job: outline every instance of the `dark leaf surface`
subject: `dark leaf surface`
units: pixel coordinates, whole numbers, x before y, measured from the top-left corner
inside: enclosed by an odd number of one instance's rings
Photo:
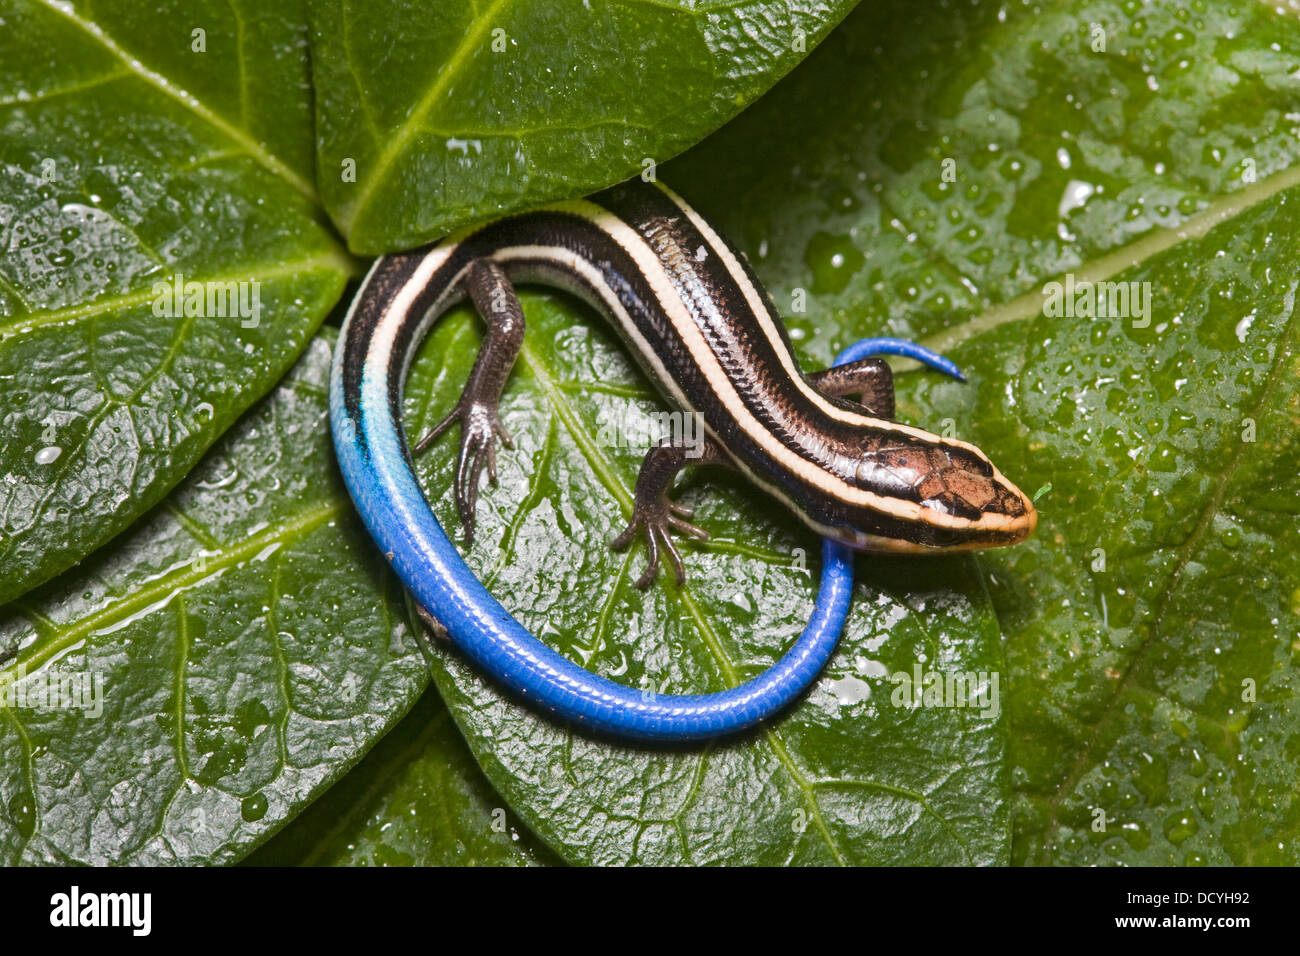
[[[74,5],[8,0],[0,15],[0,348],[0,603],[46,580],[125,528],[180,480],[224,429],[283,375],[340,293],[351,264],[318,222],[304,161],[307,93],[302,87],[302,27],[292,27],[295,4],[274,4],[257,14],[224,5],[196,6],[158,20],[127,3]],[[200,309],[161,299],[156,283],[203,283]],[[206,53],[192,52],[191,26],[206,25]]]
[[[475,866],[523,866],[555,863],[558,859],[533,837],[486,781],[435,689],[430,688],[406,717],[352,771],[291,824],[247,860],[250,865]]]
[[[229,432],[177,489],[109,551],[95,554],[82,567],[6,608],[0,619],[0,686],[6,696],[0,712],[0,844],[5,863],[217,863],[237,860],[297,812],[365,753],[417,698],[429,675],[396,587],[351,512],[329,448],[326,400],[331,337],[315,340],[291,376]],[[87,681],[86,708],[71,693],[75,681]],[[42,688],[58,684],[57,708]]]
[[[326,207],[355,251],[368,254],[415,247],[465,224],[555,199],[570,198],[619,182],[685,149],[740,111],[795,65],[853,5],[852,0],[731,0],[699,2],[650,0],[474,3],[457,0],[430,3],[384,0],[357,6],[337,0],[312,0],[312,63],[317,95],[318,179]]]

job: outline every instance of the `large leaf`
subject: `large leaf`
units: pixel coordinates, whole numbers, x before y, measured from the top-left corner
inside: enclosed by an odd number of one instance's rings
[[[522,825],[486,781],[433,687],[429,689],[406,717],[347,776],[245,862],[251,865],[476,866],[522,866],[557,862],[554,857]]]
[[[909,5],[900,0],[857,11],[798,71],[724,131],[664,170],[745,246],[778,302],[788,306],[797,287],[810,291],[807,314],[789,316],[802,349],[823,360],[846,340],[883,327],[951,349],[972,378],[973,386],[932,385],[929,378],[901,376],[902,398],[922,422],[952,419],[1028,489],[1050,484],[1038,533],[1026,546],[985,556],[1008,649],[1009,769],[1021,797],[1015,858],[1021,862],[1294,862],[1297,813],[1294,687],[1296,493],[1293,292],[1297,235],[1293,187],[1300,179],[1294,110],[1300,99],[1300,23],[1267,5],[1091,4],[1057,8]],[[1150,281],[1154,295],[1149,328],[1115,320],[1043,317],[1045,284],[1065,272],[1082,280]],[[1095,51],[1092,23],[1105,25],[1105,52]],[[955,159],[956,182],[943,182],[944,158]],[[832,122],[845,111],[862,123]],[[1242,440],[1254,420],[1255,443]]]
[[[64,15],[121,57],[120,66],[187,105],[192,112],[226,134],[259,163],[309,199],[315,197],[313,118],[305,0],[151,0],[146,5],[134,0],[38,0],[43,5]],[[15,75],[31,78],[27,57],[9,65]]]
[[[1023,797],[1018,817],[1017,858],[1027,863],[1249,864],[1300,864],[1300,705],[1300,644],[1300,322],[1297,318],[1300,188],[1294,188],[1118,277],[1119,281],[1149,283],[1156,308],[1149,328],[1128,318],[1023,318],[982,333],[956,351],[958,360],[982,369],[978,387],[960,396],[932,391],[923,399],[973,422],[975,439],[1000,448],[1010,435],[1031,436],[1016,469],[1032,484],[1052,483],[1041,535],[1014,553],[985,557],[1006,630],[1013,773]]]
[[[953,339],[938,334],[978,316],[986,323],[1040,303],[1043,282],[1069,270],[1081,278],[1102,278],[1300,178],[1295,114],[1300,97],[1300,25],[1265,4],[1085,2],[1044,5],[886,0],[861,6],[799,69],[721,132],[660,171],[749,256],[806,355],[824,365],[841,345],[864,334],[930,335],[942,347]],[[1104,52],[1094,52],[1094,26],[1104,27]]]
[[[0,603],[53,576],[120,531],[166,493],[234,419],[283,375],[337,297],[351,265],[318,221],[304,165],[307,128],[301,19],[288,1],[256,14],[216,4],[160,18],[128,3],[81,5],[5,0],[0,15],[0,326]],[[206,303],[198,316],[160,298],[155,285],[174,281],[234,284],[248,310],[236,315]],[[192,52],[197,29],[204,29],[206,52]]]
[[[507,211],[594,191],[642,172],[646,162],[663,162],[722,124],[792,68],[853,5],[853,0],[668,0],[494,2],[385,0],[358,5],[336,0],[312,0],[312,66],[317,95],[318,181],[326,207],[356,252],[374,253],[414,247],[465,223]]]
[[[1039,533],[1028,546],[985,556],[1012,657],[1003,687],[1012,720],[1011,778],[1021,794],[1016,859],[1022,862],[1293,862],[1297,805],[1287,784],[1296,774],[1294,686],[1296,486],[1293,324],[1294,199],[1279,199],[1300,166],[1293,131],[1300,33],[1294,20],[1260,5],[1191,10],[1172,4],[1047,9],[902,4],[861,9],[799,70],[730,126],[664,170],[664,175],[740,242],[784,309],[807,290],[808,314],[789,313],[798,347],[818,365],[848,339],[886,329],[952,347],[974,383],[963,387],[909,374],[900,379],[903,414],[933,424],[951,418],[1029,489],[1052,483]],[[1042,318],[1044,282],[1068,271],[1078,279],[1151,281],[1156,317],[1146,330],[1123,321]],[[514,552],[488,537],[501,565],[584,561],[600,541],[561,551],[554,542],[588,516],[574,508],[520,527]],[[505,719],[475,748],[494,780],[531,821],[501,775],[520,766]],[[438,679],[472,740],[482,698],[455,663]],[[600,805],[587,813],[575,860],[614,819],[635,835],[644,827]],[[510,484],[480,506],[480,516],[527,512]],[[655,646],[620,620],[606,630],[634,640],[629,675]],[[592,575],[565,587],[619,607]],[[557,788],[536,801],[542,816],[570,797]],[[536,347],[567,356],[576,332]],[[902,591],[936,586],[918,565]],[[544,577],[530,595],[534,602],[556,602]],[[429,485],[445,495],[447,465],[440,463]],[[600,369],[600,382],[624,381],[621,366]],[[1094,51],[1093,23],[1105,25],[1105,51]],[[956,159],[957,182],[944,183],[944,158]],[[1241,441],[1248,418],[1255,422],[1255,443]],[[519,792],[546,778],[522,775]],[[1101,548],[1108,571],[1093,572]]]
[[[1006,860],[1009,841],[1002,731],[995,698],[982,707],[912,707],[894,699],[896,673],[995,674],[1002,664],[998,635],[981,578],[973,560],[859,562],[863,578],[841,648],[809,695],[789,715],[741,738],[682,748],[629,747],[579,734],[510,699],[453,651],[435,656],[435,680],[482,767],[525,824],[572,863],[994,863]],[[735,479],[716,474],[677,497],[694,505],[713,542],[688,548],[689,584],[681,590],[666,581],[645,594],[631,586],[645,553],[614,554],[605,544],[625,525],[650,415],[659,406],[600,321],[566,300],[529,297],[526,349],[503,406],[504,423],[519,444],[502,458],[500,484],[479,501],[477,541],[467,557],[491,589],[533,631],[587,668],[629,685],[671,694],[720,690],[757,674],[787,649],[811,613],[816,579],[817,537]],[[477,322],[463,311],[448,317],[424,349],[408,390],[407,427],[413,434],[433,423],[454,400],[472,361]],[[456,521],[450,491],[455,447],[444,443],[419,463],[441,521]]]
[[[0,617],[0,844],[5,862],[96,863],[228,862],[237,859],[285,822],[359,758],[411,705],[428,680],[427,668],[392,579],[360,529],[333,465],[327,426],[330,337],[316,340],[292,374],[227,434],[184,482],[113,548],[7,608]],[[84,681],[100,707],[72,708],[74,681]],[[41,688],[64,686],[53,708]]]

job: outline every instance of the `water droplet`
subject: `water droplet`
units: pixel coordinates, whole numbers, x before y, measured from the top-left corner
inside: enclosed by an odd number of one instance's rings
[[[824,232],[818,232],[812,236],[806,249],[804,259],[814,273],[813,291],[819,293],[837,293],[843,291],[850,279],[864,264],[865,258],[849,236],[839,236]]]
[[[1072,179],[1067,184],[1058,205],[1058,215],[1063,219],[1074,209],[1084,207],[1088,201],[1097,191],[1097,186],[1082,180]]]
[[[1254,310],[1238,322],[1235,328],[1235,333],[1239,342],[1245,344],[1247,334],[1256,316]]]
[[[24,838],[29,838],[34,834],[36,822],[35,801],[34,795],[29,791],[20,791],[13,796],[8,803],[8,814],[11,821]]]
[[[1164,831],[1166,838],[1176,845],[1180,844],[1199,832],[1199,824],[1193,812],[1189,810],[1184,810],[1176,813],[1167,818],[1164,823]]]
[[[870,685],[864,681],[852,675],[848,675],[838,680],[829,682],[826,687],[836,697],[840,706],[850,706],[861,702],[869,698],[871,693]]]
[[[260,792],[245,798],[241,801],[241,815],[246,822],[255,822],[263,818],[268,809],[268,801],[266,796]]]
[[[47,465],[53,463],[60,457],[63,449],[59,446],[47,446],[38,451],[35,457],[35,462],[40,465]]]

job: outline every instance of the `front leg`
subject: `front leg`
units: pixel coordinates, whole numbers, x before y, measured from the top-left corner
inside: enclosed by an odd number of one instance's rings
[[[828,396],[860,396],[859,401],[873,417],[892,420],[895,413],[895,398],[892,371],[890,367],[883,359],[872,357],[823,370],[806,376],[810,384],[819,391]]]
[[[497,482],[495,441],[499,438],[506,448],[513,448],[513,442],[499,419],[499,403],[507,379],[522,346],[525,325],[523,312],[513,286],[500,265],[490,260],[478,260],[471,264],[464,280],[470,298],[487,325],[487,336],[478,353],[466,386],[455,407],[415,445],[414,454],[422,453],[454,422],[461,422],[461,443],[455,481],[455,496],[467,546],[473,542],[476,502],[481,474],[485,464],[490,482]]]
[[[649,559],[647,569],[635,583],[638,588],[645,589],[656,576],[661,548],[666,552],[674,567],[676,582],[680,586],[685,578],[682,560],[670,536],[674,530],[705,541],[709,536],[707,532],[686,520],[693,515],[692,509],[671,501],[668,496],[677,475],[685,466],[710,464],[728,464],[729,460],[713,440],[706,437],[701,445],[672,444],[669,439],[650,449],[643,460],[636,484],[633,515],[626,529],[609,544],[612,549],[621,550],[631,543],[638,530],[643,531],[647,544]]]

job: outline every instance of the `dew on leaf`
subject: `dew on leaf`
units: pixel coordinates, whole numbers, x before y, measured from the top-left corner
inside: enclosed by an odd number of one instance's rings
[[[241,802],[241,816],[247,822],[255,822],[262,819],[265,815],[269,806],[268,798],[262,793],[257,793],[244,798]]]
[[[35,798],[30,790],[21,790],[11,797],[7,805],[8,815],[10,820],[24,838],[29,838],[35,833],[36,819],[36,805]]]

